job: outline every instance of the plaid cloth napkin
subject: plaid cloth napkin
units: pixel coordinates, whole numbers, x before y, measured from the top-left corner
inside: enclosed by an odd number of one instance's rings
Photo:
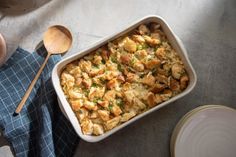
[[[78,139],[76,134],[71,125],[65,117],[61,113],[57,103],[57,98],[50,79],[53,66],[60,60],[61,56],[54,56],[50,58],[44,70],[36,84],[31,94],[21,112],[18,116],[13,116],[13,113],[24,94],[37,72],[44,59],[45,58],[38,54],[45,54],[46,50],[42,46],[38,51],[31,54],[20,48],[18,48],[12,57],[7,62],[7,63],[0,68],[0,127],[3,131],[6,138],[12,145],[16,157],[31,156],[51,157],[58,156],[72,156],[74,149],[77,145]]]

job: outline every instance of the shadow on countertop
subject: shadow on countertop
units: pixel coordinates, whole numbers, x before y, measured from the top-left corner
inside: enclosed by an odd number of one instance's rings
[[[51,0],[20,0],[0,0],[0,12],[5,15],[12,16],[17,16],[28,13],[41,7],[47,3],[51,1]]]

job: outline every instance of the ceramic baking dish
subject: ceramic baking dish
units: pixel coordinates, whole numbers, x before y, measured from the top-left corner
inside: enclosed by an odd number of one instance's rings
[[[178,99],[188,94],[194,87],[196,83],[197,79],[195,72],[190,62],[185,48],[182,43],[179,39],[173,32],[169,26],[161,17],[153,15],[149,15],[135,22],[128,27],[119,32],[107,37],[96,43],[92,45],[88,48],[71,56],[60,61],[54,68],[52,72],[52,82],[58,97],[60,107],[62,111],[71,123],[75,130],[78,135],[84,140],[90,142],[96,142],[100,141],[121,129],[139,119],[145,116]],[[97,136],[85,135],[82,132],[78,119],[77,119],[64,94],[60,84],[60,75],[64,67],[69,63],[80,58],[98,48],[110,41],[111,41],[123,35],[137,27],[142,24],[148,23],[150,22],[155,22],[160,24],[169,41],[172,46],[180,56],[185,66],[187,72],[189,76],[190,80],[188,87],[184,91],[178,95],[152,108],[145,112],[138,115],[126,122],[101,135]]]

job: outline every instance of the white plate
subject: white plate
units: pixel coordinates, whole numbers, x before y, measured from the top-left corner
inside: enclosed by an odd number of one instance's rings
[[[171,157],[172,156],[174,157],[174,149],[176,140],[176,136],[177,137],[180,130],[185,123],[190,117],[191,119],[191,116],[197,112],[198,112],[206,108],[219,107],[223,107],[227,108],[226,106],[218,105],[203,105],[201,106],[200,106],[190,111],[183,116],[179,121],[175,127],[171,137],[170,146]]]
[[[178,123],[178,129],[175,129],[175,138],[173,135],[172,144],[173,144],[172,156],[177,157],[236,157],[236,110],[229,108],[220,106],[212,105],[213,106],[208,105],[208,107],[202,107],[194,111],[190,111],[184,118],[179,121],[183,124]]]

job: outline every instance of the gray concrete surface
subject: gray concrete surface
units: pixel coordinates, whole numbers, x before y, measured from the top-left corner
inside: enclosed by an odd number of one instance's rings
[[[168,0],[164,1],[160,0],[105,0],[101,1],[91,0],[52,0],[47,3],[39,6],[34,6],[16,14],[11,10],[7,13],[2,12],[0,18],[0,30],[7,39],[9,53],[19,45],[25,49],[33,51],[38,42],[42,39],[42,33],[49,26],[55,24],[62,24],[67,26],[72,30],[74,38],[73,48],[67,55],[75,53],[103,37],[119,30],[136,20],[148,14],[154,14],[162,16],[166,20],[183,42],[188,51],[190,59],[198,75],[198,81],[196,87],[188,96],[169,105],[151,114],[118,132],[102,142],[94,143],[80,142],[76,151],[75,156],[86,157],[100,156],[119,157],[134,157],[145,156],[150,157],[155,156],[166,157],[170,156],[169,147],[171,134],[177,122],[185,113],[198,106],[206,104],[220,104],[236,108],[235,100],[236,96],[236,11],[236,0]],[[11,156],[9,152],[9,148],[0,142],[0,156]]]

